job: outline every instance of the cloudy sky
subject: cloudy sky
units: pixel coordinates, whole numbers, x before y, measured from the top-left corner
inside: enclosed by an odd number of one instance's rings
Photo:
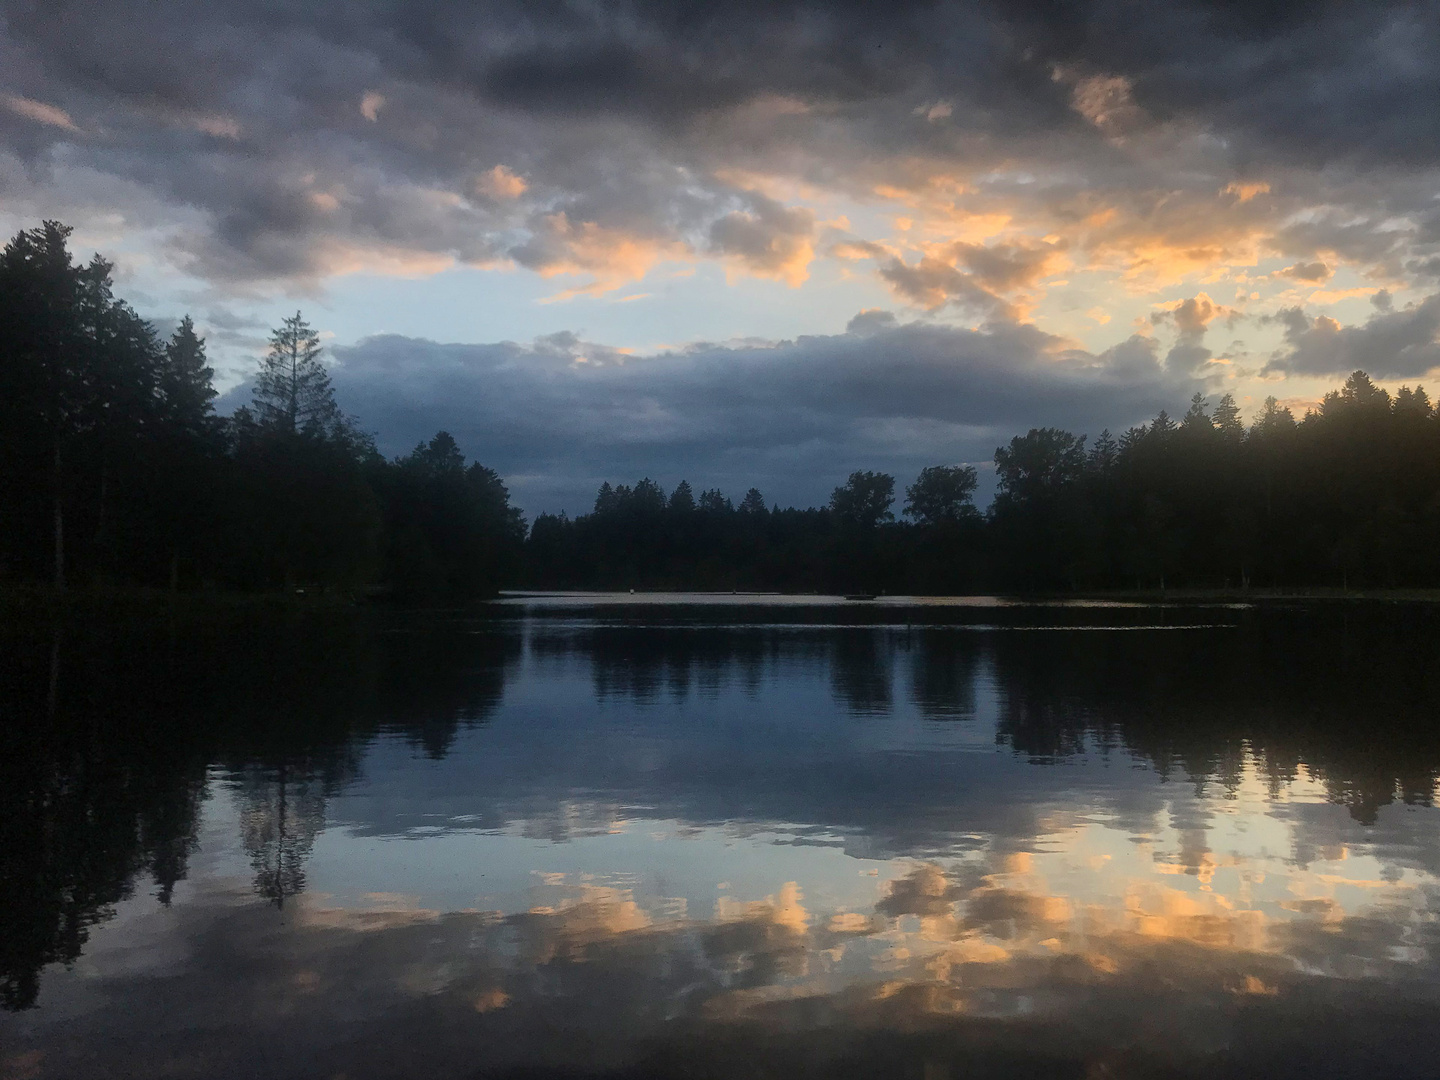
[[[190,311],[208,338],[223,387],[241,386],[274,322],[299,307],[325,336],[341,399],[392,453],[445,426],[470,454],[501,470],[526,511],[586,508],[601,478],[719,485],[738,497],[752,482],[781,504],[820,502],[851,468],[889,468],[905,483],[925,463],[989,460],[996,444],[1031,425],[1058,424],[1092,435],[1182,408],[1192,392],[1233,393],[1249,414],[1270,393],[1301,410],[1356,366],[1393,386],[1425,380],[1440,358],[1440,3],[1253,0],[1237,3],[1008,0],[968,3],[609,0],[241,0],[205,5],[167,0],[0,0],[0,223],[10,232],[51,216],[76,226],[76,248],[116,259],[121,293],[161,326]]]

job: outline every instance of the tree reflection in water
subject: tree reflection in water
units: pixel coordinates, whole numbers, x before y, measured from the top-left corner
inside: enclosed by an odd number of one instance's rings
[[[8,630],[0,753],[0,974],[7,1008],[35,1006],[45,966],[79,959],[90,931],[149,880],[163,905],[186,878],[206,797],[227,791],[256,894],[288,915],[266,923],[263,904],[207,912],[207,946],[282,957],[238,987],[200,953],[178,982],[199,1002],[250,994],[292,1006],[301,986],[316,1016],[386,1016],[326,1066],[372,1076],[419,1040],[482,1071],[534,1064],[546,1031],[564,1030],[571,1050],[550,1062],[563,1070],[585,1058],[631,1063],[642,1044],[652,1071],[721,1075],[747,1058],[817,1076],[902,1059],[912,1069],[1102,1068],[1173,1069],[1185,1047],[1201,1063],[1230,1045],[1276,1064],[1255,1023],[1302,1025],[1305,1008],[1352,1018],[1309,1035],[1338,1054],[1363,1021],[1384,1027],[1436,1018],[1429,891],[1440,868],[1418,857],[1377,870],[1371,906],[1298,892],[1260,911],[1210,888],[1218,873],[1258,876],[1216,833],[1218,808],[1273,800],[1295,836],[1289,866],[1333,862],[1337,845],[1284,800],[1316,788],[1348,810],[1358,835],[1414,845],[1414,827],[1381,813],[1390,804],[1431,805],[1440,768],[1440,633],[1427,609],[1357,608],[1163,613],[1171,622],[1225,623],[1214,629],[1133,630],[1155,611],[1050,609],[866,616],[881,625],[833,629],[834,611],[784,612],[785,625],[650,611],[643,626],[610,617],[420,625],[356,615],[199,620],[90,619],[63,632]],[[787,844],[829,846],[893,865],[870,907],[827,909],[798,884],[778,882],[767,900],[729,900],[670,916],[625,885],[562,875],[510,914],[394,906],[357,913],[306,893],[306,869],[333,800],[362,789],[377,736],[402,739],[421,760],[457,762],[457,735],[506,718],[467,742],[454,805],[486,829],[558,843],[607,835],[629,817],[731,840],[785,824]],[[1074,796],[1075,774],[1039,767],[1077,761],[1144,765],[1146,776],[1187,781],[1157,804],[1146,788],[1091,778],[1086,800]],[[1052,880],[1065,861],[1035,861],[1039,830],[1067,838],[1071,865],[1113,865],[1115,874]],[[1412,990],[1358,1004],[1342,981],[1315,983],[1315,971]],[[138,1015],[165,1008],[147,982],[120,982]],[[944,740],[968,733],[993,747],[962,762]],[[1398,1035],[1384,1049],[1394,1062],[1410,1061],[1419,1037]],[[196,1048],[219,1076],[238,1045]],[[297,1033],[296,1055],[323,1051]]]
[[[255,870],[255,891],[282,909],[286,897],[300,893],[305,887],[304,863],[324,825],[325,802],[316,779],[303,775],[296,777],[288,766],[281,765],[273,770],[247,768],[238,781],[243,808],[241,818],[243,843]]]
[[[324,793],[353,776],[365,742],[377,732],[396,727],[434,756],[443,755],[459,726],[484,722],[503,688],[505,666],[519,654],[514,639],[443,632],[421,625],[394,634],[355,614],[306,617],[255,615],[177,620],[134,612],[85,617],[68,624],[11,622],[0,652],[0,921],[0,1002],[12,1009],[35,1005],[41,968],[80,957],[92,927],[133,894],[142,875],[151,877],[159,903],[168,904],[185,873],[212,764],[241,776],[243,841],[254,862],[256,892],[278,905],[304,888],[304,861],[324,821]]]

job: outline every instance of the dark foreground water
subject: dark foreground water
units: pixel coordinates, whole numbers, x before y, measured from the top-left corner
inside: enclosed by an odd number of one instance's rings
[[[1393,605],[1189,607],[850,604],[726,598],[685,604],[514,600],[482,618],[409,620],[372,614],[85,617],[0,630],[0,1077],[907,1076],[1378,1076],[1440,1073],[1440,718],[1440,619],[1430,608]]]

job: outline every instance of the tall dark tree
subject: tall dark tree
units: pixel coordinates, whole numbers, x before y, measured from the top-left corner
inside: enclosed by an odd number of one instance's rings
[[[769,512],[762,494],[757,488],[751,487],[746,493],[737,509],[741,513],[752,515],[762,515]]]
[[[0,435],[5,440],[6,476],[12,486],[7,501],[11,503],[11,537],[15,539],[14,525],[25,518],[36,519],[37,502],[48,502],[53,540],[51,570],[56,587],[65,587],[65,509],[67,456],[95,392],[96,373],[87,369],[91,351],[85,347],[79,309],[82,287],[81,270],[73,265],[67,244],[71,229],[55,221],[45,221],[42,226],[16,234],[0,255],[0,335],[5,343],[0,405],[4,412]],[[44,475],[46,482],[26,484]]]
[[[1078,480],[1084,473],[1085,461],[1084,446],[1085,438],[1054,428],[1031,429],[1026,435],[1013,437],[1008,447],[997,448],[995,455],[999,491],[998,498],[1002,500],[1024,502],[1049,495]]]
[[[865,529],[873,529],[883,522],[892,521],[894,516],[890,509],[894,501],[894,476],[871,471],[856,471],[851,473],[845,484],[834,489],[830,501],[830,508],[837,517],[848,524]]]
[[[214,416],[213,399],[217,396],[213,384],[214,369],[208,365],[204,339],[197,335],[192,317],[186,314],[165,346],[158,387],[165,409],[167,422],[176,430],[197,437],[209,437],[214,431]]]
[[[218,510],[222,442],[220,425],[214,411],[213,368],[208,364],[204,340],[196,333],[193,320],[186,314],[165,346],[158,382],[163,421],[156,447],[155,474],[163,474],[163,482],[152,486],[156,518],[163,526],[169,559],[168,580],[172,590],[180,586],[183,566],[193,574],[203,573],[199,549],[213,550],[216,544],[214,524]]]
[[[493,594],[516,563],[526,527],[519,511],[509,505],[509,494],[497,473],[475,462],[467,467],[464,454],[450,433],[442,431],[394,463],[382,485],[389,541],[386,562],[386,577],[405,600],[463,604]]]
[[[343,415],[336,404],[329,374],[320,360],[320,337],[298,312],[272,332],[269,351],[262,362],[253,387],[253,408],[258,423],[294,433],[330,434],[343,423]]]
[[[1047,588],[1074,584],[1085,551],[1076,510],[1081,502],[1080,481],[1086,473],[1085,438],[1058,429],[1041,428],[1013,438],[1008,447],[997,448],[994,457],[999,487],[991,512],[995,541],[1007,584]]]
[[[1238,404],[1232,394],[1226,393],[1221,399],[1214,412],[1213,421],[1216,429],[1225,441],[1233,445],[1244,439],[1245,429]]]
[[[253,409],[238,410],[231,423],[233,455],[241,489],[235,528],[244,549],[238,569],[240,579],[288,587],[303,584],[360,584],[372,578],[378,568],[382,525],[380,504],[367,472],[378,457],[369,438],[358,431],[337,406],[329,376],[319,359],[319,338],[298,312],[273,332],[268,353],[261,361],[253,387]]]
[[[152,328],[112,294],[111,265],[97,254],[88,265],[75,265],[66,246],[71,230],[55,221],[16,235],[0,255],[0,346],[4,357],[0,385],[5,433],[4,453],[16,471],[8,496],[14,503],[15,541],[32,567],[39,547],[34,541],[42,503],[49,521],[50,578],[58,588],[66,586],[67,564],[79,539],[94,572],[101,571],[113,547],[117,511],[123,506],[124,475],[135,458],[135,446],[152,432],[159,418],[157,380],[161,351]]]
[[[1208,411],[1208,401],[1204,394],[1197,392],[1193,396],[1189,407],[1181,422],[1181,428],[1189,432],[1203,432],[1207,434],[1214,432],[1214,423]]]
[[[696,504],[692,489],[687,481],[681,480],[670,496],[668,507],[673,513],[684,514],[690,513],[696,509]]]
[[[1097,437],[1089,452],[1087,464],[1091,471],[1102,477],[1108,475],[1114,466],[1118,456],[1119,446],[1107,427]]]
[[[978,475],[974,467],[969,465],[941,466],[928,467],[922,470],[915,483],[906,488],[907,504],[904,513],[921,525],[934,525],[958,522],[978,515],[972,500],[978,484]]]

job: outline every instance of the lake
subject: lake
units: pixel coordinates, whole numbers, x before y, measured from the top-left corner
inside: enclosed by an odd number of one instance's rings
[[[465,617],[357,611],[93,612],[57,623],[20,619],[4,629],[1,698],[0,1077],[617,1077],[1320,1076],[1433,1074],[1440,1041],[1440,613],[1429,606],[1356,602],[1168,605],[630,595],[513,597]]]

